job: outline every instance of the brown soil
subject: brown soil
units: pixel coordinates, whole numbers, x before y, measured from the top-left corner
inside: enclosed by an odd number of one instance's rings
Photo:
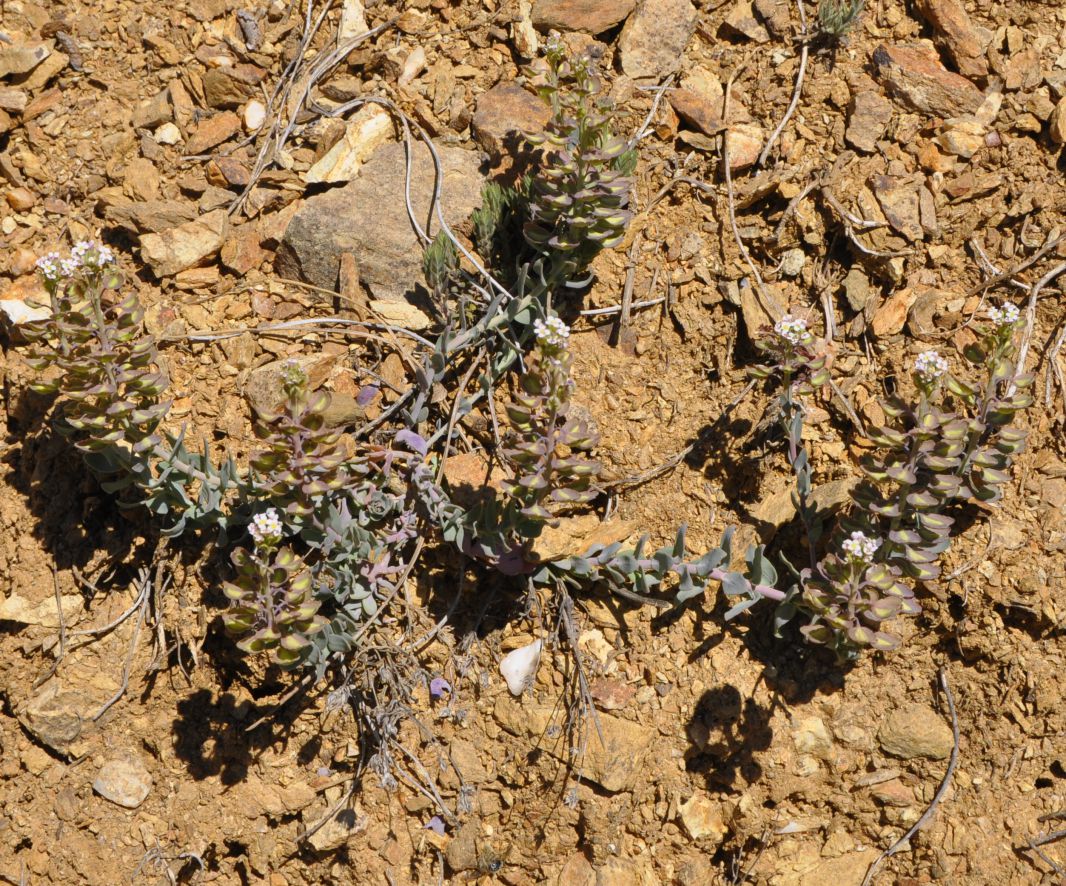
[[[665,616],[599,596],[577,600],[582,648],[601,714],[641,726],[634,771],[617,792],[575,777],[597,725],[587,720],[568,769],[554,753],[574,660],[565,642],[550,643],[531,695],[513,702],[497,670],[502,653],[556,630],[541,606],[522,608],[505,582],[473,572],[449,626],[422,652],[421,667],[452,682],[452,697],[432,704],[423,688],[400,730],[405,778],[391,790],[369,771],[355,781],[362,734],[347,710],[327,711],[327,684],[286,699],[296,680],[239,655],[220,628],[222,561],[215,551],[162,545],[143,513],[120,511],[49,422],[49,399],[31,392],[24,348],[9,338],[0,357],[6,435],[0,443],[0,599],[18,596],[37,614],[0,623],[0,878],[12,883],[427,883],[446,882],[859,884],[876,854],[894,843],[932,803],[948,761],[889,756],[877,738],[885,718],[915,703],[951,719],[936,684],[942,670],[958,707],[958,765],[929,822],[881,868],[874,883],[1027,884],[1061,882],[1066,853],[1052,841],[1034,852],[1026,840],[1058,828],[1053,816],[1066,807],[1063,605],[1057,596],[1066,575],[1066,478],[1062,393],[1053,382],[1045,405],[1046,348],[1063,324],[1062,292],[1053,282],[1039,297],[1030,363],[1039,373],[1030,440],[1001,504],[974,512],[944,559],[944,579],[919,589],[923,614],[905,625],[902,649],[843,668],[793,635],[773,639],[769,607],[725,625],[720,597]],[[768,172],[735,171],[737,223],[775,298],[820,325],[823,293],[836,311],[836,378],[864,420],[921,349],[936,346],[956,361],[983,276],[972,238],[1001,269],[1013,268],[1066,227],[1062,155],[1038,109],[1066,62],[1066,11],[1053,2],[964,2],[976,24],[994,34],[1008,84],[994,133],[969,161],[934,151],[938,120],[898,105],[877,150],[830,172],[845,143],[849,104],[878,44],[932,35],[917,13],[898,0],[872,0],[860,25],[835,52],[812,51],[803,97]],[[315,332],[236,345],[187,340],[182,333],[334,313],[332,299],[277,279],[268,254],[240,276],[219,263],[156,282],[139,262],[136,236],[103,219],[106,188],[204,206],[223,185],[215,168],[130,126],[130,112],[179,77],[198,107],[212,49],[241,47],[233,1],[20,3],[0,8],[2,30],[21,41],[61,18],[83,57],[29,92],[46,109],[18,117],[0,142],[8,189],[25,186],[36,200],[3,228],[0,293],[32,287],[32,257],[103,231],[146,306],[153,332],[176,332],[163,356],[190,438],[246,459],[251,415],[234,362],[321,351],[337,358],[327,386],[351,394],[362,382],[351,370],[384,357]],[[636,301],[666,295],[668,304],[634,312],[628,326],[575,326],[577,396],[599,425],[608,479],[641,477],[691,446],[687,456],[642,484],[617,486],[615,521],[664,543],[685,522],[691,550],[707,550],[729,525],[780,550],[801,550],[794,525],[778,526],[768,502],[790,485],[787,460],[762,423],[769,400],[756,390],[720,420],[746,383],[742,366],[753,361],[749,270],[734,244],[720,159],[681,125],[664,100],[640,154],[635,207],[642,211],[674,174],[708,185],[677,184],[635,223],[640,243],[602,255],[583,308],[617,305],[631,261]],[[451,66],[471,65],[454,83],[468,112],[485,90],[518,74],[508,31],[516,3],[424,0],[341,67],[457,143],[470,142],[469,114],[453,113],[431,91]],[[730,97],[770,130],[782,116],[794,85],[795,54],[784,39],[758,44],[722,27],[736,3],[703,2],[681,73],[703,66],[724,84],[739,69]],[[788,203],[817,174],[855,214],[870,176],[916,174],[934,191],[938,230],[909,240],[877,230],[865,241],[876,250],[908,250],[901,276],[850,246],[839,215],[814,192],[774,237]],[[817,484],[857,476],[863,440],[835,399],[815,404],[808,432]],[[93,792],[103,762],[134,754],[153,779],[146,801],[128,810]],[[275,83],[296,48],[304,12],[278,2],[265,49],[248,56]],[[315,156],[314,128],[295,138],[293,172],[276,174],[257,224],[261,234],[302,191],[299,174]],[[443,553],[411,591],[412,617],[431,626],[448,607],[457,582]],[[655,97],[616,72],[617,29],[601,37],[624,132],[639,129]],[[63,753],[42,744],[26,721],[44,691],[78,734]],[[72,632],[107,625],[135,603],[141,570],[160,588],[160,619],[143,628],[135,617],[93,640]],[[399,90],[385,50],[424,46],[430,70]],[[353,833],[321,852],[300,838],[337,807]],[[459,821],[442,841],[425,828],[438,803],[413,788],[421,774]],[[848,305],[843,278],[854,266],[878,291],[865,316]],[[65,619],[66,651],[56,672],[55,595],[75,597]],[[1066,256],[1062,246],[1017,277],[1027,287]],[[806,255],[798,277],[772,271],[788,248]],[[920,295],[892,329],[892,295],[908,289]],[[384,22],[399,4],[367,3],[370,25]],[[554,726],[531,736],[521,726],[554,711]],[[312,46],[333,40],[335,9]],[[129,689],[97,719],[92,718],[120,688],[126,671]],[[708,832],[694,839],[691,822],[702,812]]]

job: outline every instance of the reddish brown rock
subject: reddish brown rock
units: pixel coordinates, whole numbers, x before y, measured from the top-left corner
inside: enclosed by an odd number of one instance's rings
[[[475,139],[490,155],[499,156],[518,146],[510,144],[517,137],[520,142],[522,132],[536,133],[542,131],[550,117],[550,108],[536,96],[514,83],[501,83],[481,95],[478,100],[477,108],[472,120],[472,128]]]
[[[961,74],[966,77],[982,78],[988,75],[988,65],[984,55],[985,47],[962,4],[957,0],[917,0],[916,6],[919,12],[929,23],[937,34],[938,42],[942,43]]]
[[[186,153],[193,155],[202,154],[224,142],[240,131],[241,121],[237,114],[230,111],[225,111],[204,120],[199,124],[186,143]]]
[[[222,264],[227,268],[240,275],[245,274],[258,267],[267,258],[267,253],[260,245],[259,233],[254,225],[246,224],[234,230],[223,245],[220,256]]]
[[[682,88],[678,88],[668,92],[670,105],[681,119],[707,135],[716,135],[725,127],[719,113],[720,103],[717,108],[715,104],[693,90]]]
[[[935,49],[927,44],[892,46],[882,43],[873,54],[877,77],[894,94],[914,110],[942,117],[955,117],[974,113],[983,101],[983,94],[971,81],[946,69],[940,61]]]
[[[534,26],[541,30],[580,31],[595,35],[608,30],[625,20],[635,7],[637,0],[536,0],[532,9],[531,19]]]

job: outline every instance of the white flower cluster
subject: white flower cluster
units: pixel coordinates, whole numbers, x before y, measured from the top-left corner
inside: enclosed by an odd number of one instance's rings
[[[257,546],[265,544],[272,545],[278,543],[284,535],[284,529],[276,509],[270,508],[252,518],[249,528],[249,532]]]
[[[71,261],[75,263],[74,267],[82,265],[93,268],[99,268],[114,262],[114,255],[110,248],[102,244],[98,244],[93,241],[80,241],[71,249]]]
[[[63,268],[63,261],[57,252],[51,252],[39,258],[38,258],[35,264],[37,268],[45,279],[52,282],[58,281],[61,277],[65,276],[65,268]]]
[[[949,369],[948,361],[935,350],[927,350],[919,355],[916,359],[914,366],[916,373],[927,383],[931,383],[944,375]]]
[[[777,335],[794,345],[802,343],[810,338],[810,334],[807,328],[807,321],[801,318],[794,317],[787,313],[775,324],[774,330]]]
[[[81,241],[73,247],[69,258],[61,258],[57,252],[51,252],[36,260],[36,266],[45,279],[52,282],[73,277],[81,267],[99,269],[114,262],[114,254],[108,246],[91,241]]]
[[[534,321],[534,329],[536,337],[539,343],[553,347],[566,347],[570,334],[570,329],[558,316],[552,316],[543,322],[539,319]]]
[[[860,531],[855,531],[840,544],[847,555],[854,560],[866,563],[870,563],[881,545],[880,540],[870,538]]]
[[[1020,319],[1020,312],[1018,306],[1012,303],[1007,303],[1002,308],[993,306],[989,308],[988,315],[991,320],[996,326],[1001,328],[1014,325]]]

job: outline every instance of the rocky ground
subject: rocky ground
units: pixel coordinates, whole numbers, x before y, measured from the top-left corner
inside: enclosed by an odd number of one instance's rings
[[[226,882],[669,884],[861,884],[875,859],[932,810],[913,837],[880,865],[871,883],[1027,884],[1064,882],[1066,851],[1046,836],[1066,807],[1061,590],[1066,569],[1062,263],[1066,257],[1066,5],[1036,0],[874,0],[840,44],[800,39],[815,28],[815,8],[774,0],[423,0],[297,4],[206,0],[154,3],[8,0],[0,9],[0,291],[4,435],[0,449],[0,877],[9,883]],[[356,99],[386,98],[424,130],[440,154],[443,217],[461,234],[486,178],[513,179],[520,132],[543,128],[548,112],[518,76],[551,31],[598,60],[623,133],[642,133],[630,236],[595,262],[595,282],[568,311],[626,308],[579,318],[573,331],[578,399],[599,425],[607,479],[619,481],[610,533],[667,539],[685,521],[692,549],[714,545],[727,525],[780,551],[797,544],[787,459],[762,433],[768,402],[756,391],[719,419],[744,388],[758,328],[791,309],[835,343],[834,376],[857,416],[832,397],[812,405],[807,437],[824,507],[846,501],[865,443],[855,423],[884,421],[878,402],[920,351],[936,346],[953,361],[974,336],[966,322],[987,304],[1034,304],[1029,368],[1038,373],[1029,444],[999,505],[974,512],[945,559],[944,578],[921,588],[922,616],[907,623],[904,647],[844,669],[815,648],[773,638],[768,612],[724,624],[715,598],[668,617],[597,596],[578,600],[581,643],[602,736],[570,737],[560,728],[573,653],[549,642],[530,694],[512,697],[497,668],[504,654],[552,633],[536,609],[523,614],[499,580],[467,588],[452,622],[424,650],[424,667],[452,686],[440,699],[419,691],[416,719],[402,723],[400,783],[354,777],[361,734],[346,712],[327,709],[327,686],[288,697],[293,680],[240,657],[220,629],[219,567],[177,545],[161,554],[147,519],[117,509],[50,424],[47,399],[35,394],[17,327],[42,310],[35,259],[91,236],[109,242],[148,313],[189,439],[247,458],[252,414],[275,403],[278,360],[296,355],[334,399],[330,422],[349,429],[388,408],[413,371],[401,344],[339,327],[335,318],[366,320],[431,335],[433,320],[421,286],[420,242],[404,207],[405,149],[389,107]],[[427,222],[435,173],[428,149],[411,151],[413,211]],[[410,585],[410,605],[437,618],[438,585],[455,588],[441,561]],[[155,593],[161,617],[143,630],[138,616],[106,628]],[[801,70],[803,87],[794,113],[777,135]],[[373,402],[358,396],[370,380],[381,388]]]

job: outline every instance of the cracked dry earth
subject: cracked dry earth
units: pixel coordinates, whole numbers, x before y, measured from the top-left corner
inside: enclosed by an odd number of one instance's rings
[[[566,644],[549,644],[529,694],[512,698],[497,670],[502,655],[552,631],[537,605],[524,610],[504,581],[470,571],[452,620],[422,652],[426,673],[446,676],[454,691],[438,702],[421,689],[397,737],[408,753],[395,786],[358,770],[361,736],[348,711],[327,709],[328,685],[287,698],[294,679],[240,656],[220,629],[219,562],[177,543],[165,549],[143,513],[119,510],[52,426],[49,399],[35,394],[17,326],[41,293],[32,265],[39,255],[97,235],[110,244],[148,312],[190,441],[248,458],[252,410],[269,397],[271,363],[297,355],[343,408],[333,420],[347,428],[380,412],[409,382],[410,367],[391,346],[285,322],[375,315],[425,334],[429,318],[403,296],[418,284],[418,246],[402,203],[403,153],[388,120],[367,111],[338,120],[274,92],[295,59],[316,57],[371,28],[309,92],[320,110],[369,94],[390,98],[432,137],[444,159],[444,210],[461,235],[483,178],[511,176],[516,131],[543,127],[547,115],[518,77],[551,28],[597,58],[624,133],[643,127],[630,237],[596,261],[594,282],[568,310],[612,308],[628,288],[638,309],[579,318],[573,332],[578,400],[599,426],[607,480],[646,479],[614,487],[611,538],[646,532],[662,543],[686,522],[692,550],[714,546],[727,526],[782,553],[798,550],[787,459],[767,430],[769,401],[757,391],[740,399],[758,328],[789,308],[835,342],[834,376],[863,422],[883,421],[876,399],[902,382],[916,354],[932,346],[957,362],[981,302],[1026,304],[1036,282],[1066,260],[1066,5],[1032,0],[873,0],[840,46],[811,45],[800,102],[762,166],[756,161],[789,104],[800,65],[799,9],[784,0],[429,0],[305,3],[188,0],[160,3],[8,0],[0,6],[0,382],[0,879],[10,883],[336,883],[767,884],[852,884],[929,809],[956,751],[954,774],[923,825],[872,877],[874,884],[1050,884],[1064,882],[1066,849],[1049,835],[1066,805],[1066,707],[1062,699],[1066,489],[1062,356],[1053,346],[1064,325],[1062,278],[1052,275],[1036,299],[1029,368],[1039,375],[1027,450],[1015,463],[1003,502],[972,512],[945,558],[943,577],[918,589],[924,613],[904,626],[904,646],[843,668],[793,634],[774,640],[768,610],[724,624],[718,597],[666,616],[594,594],[578,599],[580,645],[598,715],[578,737],[559,729],[573,662]],[[812,404],[806,434],[825,508],[839,508],[857,477],[864,440],[834,397]],[[410,586],[408,618],[435,624],[456,594],[455,564],[441,553]],[[96,635],[135,606],[147,586],[159,593],[159,623],[129,618]],[[265,132],[278,117],[293,124],[286,148],[259,165]],[[352,406],[370,371],[386,382],[367,412]],[[564,530],[577,539],[601,533],[599,514]],[[443,839],[425,828],[442,803],[452,817]],[[431,169],[415,152],[416,203]],[[759,268],[768,298],[756,298],[752,267]],[[727,184],[719,136],[730,131]],[[955,702],[956,741],[940,673]]]

